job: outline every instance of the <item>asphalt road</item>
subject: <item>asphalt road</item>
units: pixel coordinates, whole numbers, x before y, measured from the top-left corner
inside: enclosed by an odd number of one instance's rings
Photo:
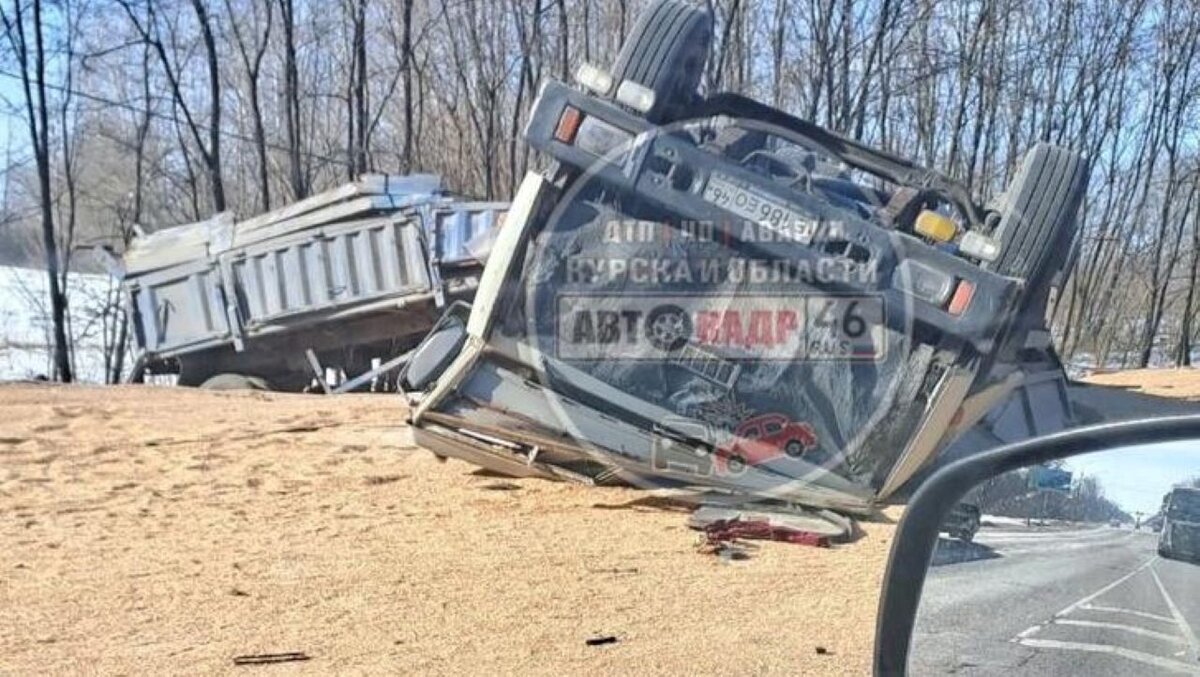
[[[972,545],[943,539],[927,580],[915,632],[910,666],[912,674],[1027,675],[1086,675],[1090,677],[1171,674],[1200,675],[1200,565],[1166,560],[1157,556],[1155,534],[1107,527],[1053,531],[1000,530],[984,527]]]

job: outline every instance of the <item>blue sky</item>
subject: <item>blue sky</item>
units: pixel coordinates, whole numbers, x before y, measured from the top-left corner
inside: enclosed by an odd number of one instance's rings
[[[1119,504],[1126,512],[1154,513],[1160,508],[1162,496],[1176,484],[1200,475],[1200,440],[1189,442],[1181,442],[1135,447],[1078,456],[1067,460],[1065,468],[1077,474],[1081,473],[1098,478],[1108,498]]]

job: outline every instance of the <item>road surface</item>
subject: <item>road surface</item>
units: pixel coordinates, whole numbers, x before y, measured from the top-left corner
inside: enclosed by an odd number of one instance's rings
[[[1073,674],[1095,677],[1152,674],[1200,674],[1200,565],[1162,559],[1156,555],[1157,536],[1145,531],[1105,527],[1049,531],[982,528],[973,544],[942,540],[925,587],[914,636],[910,665],[912,674],[1028,675]]]

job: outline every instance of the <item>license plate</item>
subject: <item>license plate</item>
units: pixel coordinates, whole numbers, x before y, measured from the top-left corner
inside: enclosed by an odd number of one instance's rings
[[[788,206],[781,201],[753,188],[743,186],[720,174],[714,173],[707,182],[702,198],[712,204],[758,224],[763,224],[774,230],[781,241],[791,241],[808,244],[813,240],[817,226],[816,220]]]

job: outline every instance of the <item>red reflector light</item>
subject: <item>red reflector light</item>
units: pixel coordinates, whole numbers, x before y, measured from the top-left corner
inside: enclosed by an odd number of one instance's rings
[[[566,106],[559,121],[554,135],[555,139],[563,143],[569,144],[573,143],[583,118],[582,112],[572,106]]]
[[[975,289],[973,283],[965,280],[960,280],[950,300],[947,310],[951,315],[962,315],[967,309],[972,301]]]

